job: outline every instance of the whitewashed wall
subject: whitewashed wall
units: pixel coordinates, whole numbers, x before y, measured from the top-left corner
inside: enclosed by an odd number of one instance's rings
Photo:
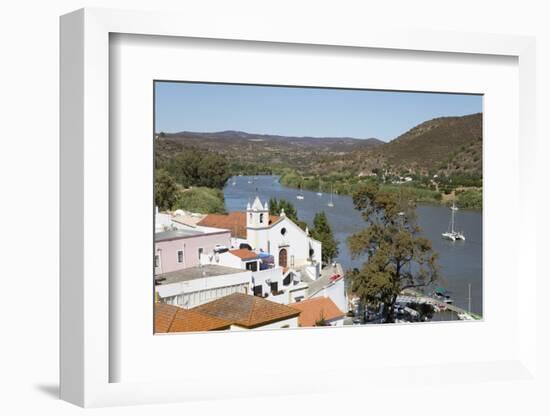
[[[246,293],[250,293],[251,272],[244,270],[240,273],[230,274],[202,278],[181,282],[157,286],[156,290],[159,296],[163,301],[183,307],[190,308],[212,301],[235,292]],[[184,295],[197,294],[194,296],[185,297],[188,303],[184,304],[182,296],[178,299],[178,295]]]

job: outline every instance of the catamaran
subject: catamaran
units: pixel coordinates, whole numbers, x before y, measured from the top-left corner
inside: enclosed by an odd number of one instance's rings
[[[327,205],[330,207],[334,207],[333,199],[332,184],[331,187],[330,200]]]
[[[453,241],[460,240],[465,241],[465,237],[463,233],[455,230],[454,228],[455,224],[455,212],[459,210],[458,209],[455,205],[454,201],[453,204],[451,208],[451,219],[448,231],[443,233],[442,234],[442,238],[447,239]]]

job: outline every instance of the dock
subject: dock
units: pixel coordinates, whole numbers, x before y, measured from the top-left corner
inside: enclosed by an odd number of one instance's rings
[[[429,304],[443,310],[449,310],[454,312],[458,315],[464,315],[469,316],[475,320],[481,320],[482,317],[474,313],[470,312],[455,305],[447,303],[415,291],[413,290],[404,290],[402,295],[398,296],[398,301],[403,302],[420,303],[424,303]]]

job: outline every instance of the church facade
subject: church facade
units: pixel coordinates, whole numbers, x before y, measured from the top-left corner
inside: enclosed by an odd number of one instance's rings
[[[276,265],[285,268],[296,268],[321,263],[321,243],[310,236],[308,230],[303,230],[286,216],[283,210],[278,217],[270,217],[268,203],[262,204],[258,196],[253,203],[247,205],[246,214],[246,241],[253,249],[269,253],[274,257]]]

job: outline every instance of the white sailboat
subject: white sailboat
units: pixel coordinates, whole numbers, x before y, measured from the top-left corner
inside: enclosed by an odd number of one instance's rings
[[[300,191],[298,195],[295,197],[299,200],[303,200],[304,198],[303,194],[302,193],[302,186],[300,183]]]
[[[448,231],[443,233],[442,234],[442,238],[447,239],[453,241],[460,240],[465,241],[465,237],[463,233],[455,230],[455,212],[459,210],[458,209],[455,205],[454,201],[453,204],[451,208],[451,219]]]
[[[330,207],[334,207],[333,199],[332,184],[331,186],[330,200],[329,203],[327,205]]]
[[[319,188],[317,193],[315,193],[319,196],[322,196],[323,194],[321,191],[321,181],[319,181]]]

